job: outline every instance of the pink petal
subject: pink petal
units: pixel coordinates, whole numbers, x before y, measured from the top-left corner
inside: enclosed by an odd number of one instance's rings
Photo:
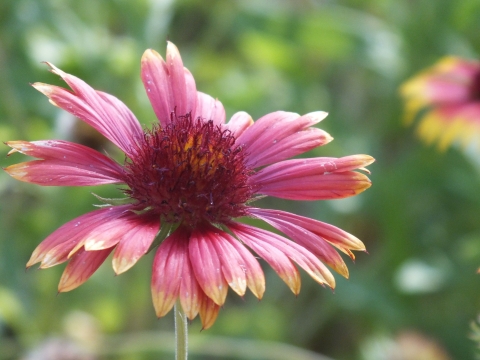
[[[118,245],[113,258],[113,267],[117,275],[127,270],[131,267],[146,253],[158,232],[160,224],[157,216],[148,214],[149,213],[140,215],[134,212],[126,210],[116,218],[103,222],[92,228],[84,235],[82,241],[70,252],[69,257],[76,251],[79,246],[84,246],[86,251],[94,251],[109,248]]]
[[[193,77],[189,71],[183,67],[183,63],[177,48],[172,43],[168,42],[167,48],[166,63],[163,59],[160,54],[150,49],[144,52],[141,62],[141,75],[143,83],[155,113],[160,122],[161,126],[164,127],[171,122],[174,114],[182,116],[195,111],[197,95],[195,83]]]
[[[131,268],[141,257],[147,253],[157,233],[158,233],[160,224],[158,218],[143,219],[139,216],[133,213],[128,213],[129,217],[124,219],[124,223],[118,227],[123,227],[124,232],[119,239],[119,241],[113,256],[113,268],[116,274],[119,274],[124,272]]]
[[[160,54],[153,50],[149,49],[143,55],[141,61],[141,75],[143,83],[155,113],[163,128],[171,121],[172,114],[175,110],[172,104],[173,101],[170,92],[168,82],[168,72],[166,64]]]
[[[92,231],[95,231],[96,227],[105,223],[115,220],[128,210],[130,206],[126,205],[99,209],[76,218],[65,224],[51,234],[42,242],[38,246],[34,251],[30,259],[27,264],[27,268],[37,263],[42,262],[41,268],[45,268],[53,266],[68,260],[68,255],[74,248],[82,246],[84,241]]]
[[[245,293],[247,285],[246,276],[247,271],[245,265],[244,260],[230,241],[226,239],[229,235],[219,231],[217,232],[211,232],[212,238],[212,243],[221,261],[222,272],[225,279],[228,284],[238,295],[243,296]]]
[[[4,169],[9,175],[18,180],[25,182],[33,183],[44,186],[93,186],[112,183],[122,183],[118,179],[102,175],[95,171],[89,171],[85,169],[78,168],[78,169],[60,161],[50,160],[36,160],[12,165]]]
[[[248,113],[241,111],[243,112],[238,112],[233,115],[228,123],[225,125],[232,133],[234,135],[238,138],[242,133],[254,123],[252,118],[251,117]]]
[[[333,276],[323,263],[316,258],[313,254],[303,247],[281,236],[259,228],[243,224],[235,223],[232,229],[236,235],[270,264],[279,275],[283,278],[281,274],[283,271],[279,273],[272,264],[278,267],[278,262],[282,257],[286,257],[296,262],[301,267],[316,281],[321,284],[328,284],[331,288],[335,288],[335,280]],[[291,280],[286,273],[284,273],[289,282],[284,279],[288,285]],[[298,279],[298,292],[300,289],[300,279]],[[294,293],[298,294],[293,288],[289,285]],[[284,260],[283,262],[288,263]]]
[[[257,154],[250,154],[248,161],[255,165],[255,167],[263,166],[287,159],[306,152],[315,148],[326,144],[334,139],[329,134],[322,130],[315,128],[309,128],[297,132],[280,140],[274,139],[270,147],[262,152]]]
[[[206,296],[203,291],[200,287],[194,273],[194,271],[189,258],[184,262],[184,266],[182,272],[182,276],[179,293],[180,301],[182,308],[189,319],[192,320],[194,319],[200,310],[202,299]],[[188,251],[188,247],[183,250],[186,254]],[[185,247],[187,246],[185,243]]]
[[[78,250],[69,262],[63,273],[58,286],[58,292],[66,292],[75,289],[86,281],[95,272],[108,256],[112,250],[111,248],[97,251],[86,251],[83,249]]]
[[[301,281],[299,272],[287,255],[281,250],[274,246],[257,241],[257,237],[249,232],[250,227],[240,224],[229,224],[229,227],[236,236],[267,262],[288,286],[294,294],[298,294],[300,291]]]
[[[157,317],[161,317],[168,313],[174,305],[179,293],[180,286],[182,282],[182,276],[185,262],[188,261],[188,247],[187,249],[188,240],[183,232],[177,231],[165,239],[160,245],[155,255],[152,271],[152,277],[151,286],[153,302]]]
[[[166,65],[168,73],[168,77],[170,88],[172,103],[176,110],[177,115],[184,115],[193,111],[193,103],[187,103],[187,90],[184,66],[179,52],[176,46],[172,42],[167,42],[166,61]]]
[[[96,91],[96,94],[102,98],[107,111],[113,119],[116,119],[114,126],[119,126],[117,122],[121,121],[120,126],[124,125],[124,131],[132,134],[130,136],[134,143],[138,139],[143,137],[143,131],[141,126],[135,115],[132,112],[124,103],[114,96],[110,94],[100,91]],[[128,151],[124,151],[128,154],[132,154]],[[132,145],[132,142],[129,142],[128,145]]]
[[[251,253],[244,245],[230,235],[226,233],[222,233],[223,237],[223,242],[228,242],[230,246],[234,248],[240,257],[238,261],[239,264],[246,277],[247,286],[258,299],[262,298],[265,291],[265,277],[260,265],[256,259]]]
[[[220,308],[214,301],[206,296],[203,297],[199,313],[202,323],[202,330],[205,330],[211,327],[215,322],[219,312]]]
[[[46,186],[90,186],[111,183],[122,183],[122,167],[113,160],[97,151],[82,145],[60,140],[49,140],[47,141],[35,141],[31,142],[23,141],[12,141],[5,143],[12,148],[9,155],[15,152],[19,152],[31,156],[43,159],[15,164],[5,168],[6,173],[19,180]]]
[[[221,125],[225,123],[225,110],[221,102],[204,93],[197,92],[197,96],[196,109],[193,118],[194,119],[200,118],[206,121],[212,120],[215,125]]]
[[[371,156],[365,155],[353,155],[340,158],[321,157],[304,159],[294,159],[282,161],[269,166],[261,170],[255,174],[253,182],[267,182],[274,181],[282,177],[285,178],[306,177],[314,175],[322,175],[332,173],[344,172],[364,167],[374,162],[374,160]]]
[[[342,198],[355,195],[365,190],[371,186],[371,182],[365,175],[347,170],[366,166],[375,160],[369,156],[365,155],[355,155],[338,159],[334,158],[320,158],[288,160],[271,165],[259,171],[248,180],[257,193],[288,199],[299,200],[314,200]]]
[[[190,111],[194,112],[193,111],[196,107],[196,103],[198,95],[197,91],[196,90],[196,84],[193,76],[190,71],[186,68],[184,68],[184,72],[186,88],[187,89],[186,96],[186,100],[185,100],[187,105],[185,110],[186,114]],[[177,112],[178,115],[182,115],[182,113]]]
[[[309,218],[286,212],[277,210],[253,208],[249,208],[249,212],[254,216],[257,216],[263,219],[276,219],[293,224],[314,234],[327,241],[345,253],[350,254],[350,250],[365,251],[365,246],[358,238],[332,225]]]
[[[312,174],[305,176],[285,172],[283,173],[279,172],[278,176],[270,180],[256,182],[255,175],[250,179],[258,194],[273,196],[283,199],[298,200],[319,200],[340,199],[356,195],[367,189],[371,186],[371,182],[365,175],[352,171],[344,171],[346,172],[319,174]]]
[[[252,208],[250,213],[254,216],[265,221],[291,238],[300,245],[301,245],[339,273],[348,279],[348,269],[342,258],[334,248],[324,239],[308,230],[289,221],[276,217],[274,211],[259,209]]]
[[[213,300],[217,304],[221,306],[225,301],[228,289],[227,284],[221,271],[221,265],[220,256],[217,252],[214,245],[215,237],[211,234],[211,230],[206,228],[201,227],[193,231],[190,237],[189,246],[189,254],[191,263],[197,280],[200,286],[207,296]]]
[[[324,112],[318,112],[300,116],[298,114],[279,111],[264,116],[259,119],[251,126],[242,133],[237,139],[237,143],[243,145],[247,148],[250,155],[247,161],[247,166],[257,167],[270,163],[269,158],[277,151],[284,152],[284,156],[292,156],[308,150],[314,145],[310,143],[305,147],[298,145],[296,150],[286,151],[285,144],[294,141],[299,136],[298,132],[304,130],[317,123],[328,115]],[[328,142],[332,139],[325,131],[311,135],[319,135],[318,143],[321,144]]]
[[[82,80],[72,75],[65,73],[51,64],[47,63],[51,68],[53,73],[59,75],[69,85],[73,92],[67,90],[56,86],[39,83],[34,84],[32,86],[47,96],[53,104],[65,110],[89,124],[114,143],[128,155],[132,155],[133,148],[132,147],[143,135],[142,129],[138,121],[128,108],[119,100],[113,96],[102,92],[97,92]]]

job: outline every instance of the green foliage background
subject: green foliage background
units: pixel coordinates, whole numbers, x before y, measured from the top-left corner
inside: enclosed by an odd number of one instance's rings
[[[139,77],[140,58],[145,48],[153,48],[164,55],[167,38],[178,46],[185,64],[195,76],[198,89],[222,100],[229,116],[240,109],[249,112],[254,119],[277,109],[305,113],[323,109],[331,114],[319,125],[335,138],[332,143],[313,152],[311,156],[341,156],[358,153],[370,154],[378,160],[370,167],[373,188],[352,199],[309,203],[266,200],[261,205],[285,209],[334,224],[358,236],[366,243],[369,254],[359,253],[355,264],[349,264],[350,280],[339,278],[335,293],[323,289],[306,276],[297,299],[267,266],[267,292],[260,304],[249,294],[243,300],[231,295],[213,328],[201,333],[198,319],[191,325],[190,332],[203,341],[210,341],[203,356],[192,350],[191,359],[246,359],[247,348],[234,354],[231,347],[215,357],[216,335],[240,343],[246,339],[290,344],[338,359],[390,359],[381,349],[406,331],[421,334],[443,348],[452,359],[475,359],[476,342],[472,341],[470,323],[476,319],[480,306],[480,277],[475,273],[480,264],[480,166],[478,148],[465,151],[455,147],[443,153],[418,141],[413,130],[402,125],[402,106],[397,87],[410,76],[448,53],[476,59],[480,50],[480,2],[476,0],[357,0],[331,1],[129,0],[2,0],[0,4],[0,141],[79,137],[60,126],[66,117],[28,84],[37,81],[62,85],[58,77],[48,73],[44,60],[123,100],[146,126],[156,121]],[[63,267],[25,272],[24,267],[35,245],[63,223],[92,209],[96,201],[91,192],[107,197],[118,194],[114,186],[94,188],[46,188],[18,182],[0,172],[0,358],[19,358],[52,336],[66,336],[70,323],[77,331],[81,326],[74,314],[82,314],[96,321],[96,328],[106,341],[117,335],[134,342],[140,334],[151,331],[158,333],[160,352],[139,345],[137,352],[112,355],[99,342],[99,358],[138,359],[172,358],[169,347],[161,348],[161,338],[174,328],[171,316],[156,320],[149,291],[152,253],[128,272],[116,278],[107,262],[88,282],[72,292],[56,296],[56,289]],[[20,155],[2,159],[2,167],[20,160]]]

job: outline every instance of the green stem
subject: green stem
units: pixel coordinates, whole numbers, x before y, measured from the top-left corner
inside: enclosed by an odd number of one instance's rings
[[[176,355],[175,360],[187,360],[188,352],[188,337],[187,318],[185,314],[182,309],[179,301],[177,301],[174,307],[175,327],[176,349]]]

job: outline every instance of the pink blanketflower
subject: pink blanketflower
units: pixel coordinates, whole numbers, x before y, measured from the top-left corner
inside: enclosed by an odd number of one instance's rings
[[[404,83],[400,89],[401,94],[405,101],[406,114],[405,119],[407,123],[411,123],[417,115],[425,111],[420,121],[418,128],[419,136],[429,143],[437,141],[440,149],[444,150],[456,140],[460,140],[465,146],[470,143],[475,135],[480,135],[480,62],[449,56],[443,58],[434,65]]]
[[[104,184],[124,184],[125,200],[111,200],[107,205],[66,223],[45,239],[34,251],[26,267],[39,263],[42,269],[68,261],[58,287],[59,292],[72,290],[86,281],[113,251],[113,268],[116,274],[126,271],[159,242],[154,259],[151,285],[154,307],[159,318],[170,311],[177,299],[190,320],[199,313],[204,329],[213,324],[230,288],[242,297],[248,287],[257,298],[262,298],[265,288],[264,273],[252,251],[265,260],[278,274],[296,295],[300,290],[300,275],[293,261],[319,283],[334,288],[335,279],[324,263],[348,278],[348,268],[335,248],[354,258],[352,250],[365,250],[363,243],[351,234],[329,224],[283,211],[257,208],[250,205],[257,197],[270,196],[295,200],[337,199],[355,195],[372,185],[366,175],[352,170],[361,169],[375,161],[368,155],[295,159],[287,159],[332,141],[328,133],[313,127],[328,114],[319,112],[302,115],[280,111],[266,115],[255,121],[245,112],[237,112],[226,124],[223,104],[208,95],[197,91],[193,76],[183,65],[179,52],[172,43],[168,43],[166,61],[153,50],[146,50],[141,61],[141,77],[159,123],[144,131],[131,111],[115,97],[93,89],[83,81],[49,64],[52,72],[60,76],[73,91],[39,82],[32,85],[47,96],[51,103],[67,111],[92,126],[122,150],[126,160],[121,165],[109,157],[85,146],[61,140],[6,142],[12,149],[9,154],[19,152],[39,159],[9,166],[4,170],[16,179],[45,186],[86,186]],[[263,220],[291,238],[239,222],[239,217],[251,217]]]

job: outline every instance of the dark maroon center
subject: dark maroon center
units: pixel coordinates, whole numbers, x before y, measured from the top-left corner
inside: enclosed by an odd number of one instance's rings
[[[232,218],[245,215],[245,203],[251,198],[252,192],[247,183],[250,171],[245,165],[245,150],[235,144],[235,138],[230,131],[216,125],[211,121],[192,119],[190,114],[177,118],[164,129],[157,126],[144,134],[143,142],[138,145],[137,154],[125,162],[125,182],[130,188],[124,192],[135,200],[139,211],[146,210],[162,216],[166,221],[176,223],[181,222],[186,225],[193,226],[199,222],[225,223]]]

